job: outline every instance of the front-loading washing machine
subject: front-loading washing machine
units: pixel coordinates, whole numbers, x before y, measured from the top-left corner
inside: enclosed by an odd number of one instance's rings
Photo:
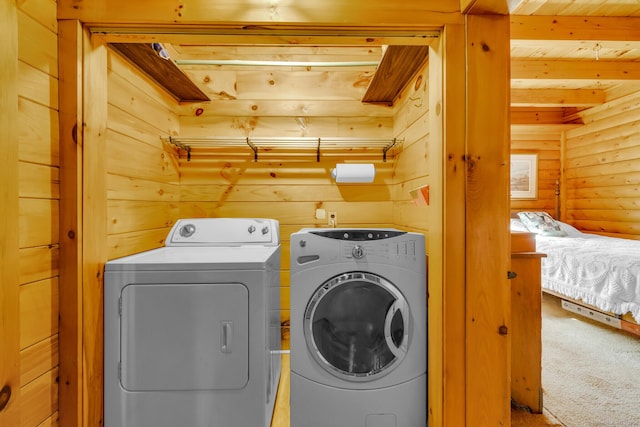
[[[170,232],[164,247],[108,262],[105,267],[104,300],[104,427],[268,427],[271,422],[281,365],[280,342],[280,258],[279,225],[276,220],[244,218],[179,219]]]
[[[427,322],[425,238],[422,234],[389,229],[304,229],[291,235],[291,290],[291,361],[290,395],[291,427],[424,427],[427,423]]]

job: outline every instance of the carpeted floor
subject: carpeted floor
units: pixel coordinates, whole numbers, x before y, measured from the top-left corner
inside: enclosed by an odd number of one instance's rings
[[[543,401],[545,410],[565,427],[640,427],[640,338],[563,310],[559,299],[545,294],[543,300],[543,368],[542,372],[543,392]]]

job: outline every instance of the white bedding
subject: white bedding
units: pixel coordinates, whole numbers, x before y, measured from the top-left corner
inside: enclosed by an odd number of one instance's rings
[[[583,233],[561,223],[564,229],[570,231],[566,237],[559,237],[536,235],[536,250],[547,255],[542,261],[542,287],[571,298],[581,300],[603,310],[617,314],[631,313],[636,321],[640,323],[640,241],[608,237]],[[512,219],[512,229],[519,228]]]

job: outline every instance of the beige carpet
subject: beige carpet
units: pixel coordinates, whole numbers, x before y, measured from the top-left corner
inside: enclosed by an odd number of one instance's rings
[[[591,321],[562,309],[558,298],[545,294],[543,300],[543,368],[542,372],[544,408],[563,425],[569,427],[640,427],[640,338],[619,330]]]

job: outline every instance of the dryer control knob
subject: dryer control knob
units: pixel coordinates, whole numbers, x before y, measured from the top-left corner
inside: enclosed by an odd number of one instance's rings
[[[268,226],[264,226],[261,231],[263,235],[265,235],[269,233],[269,228]]]
[[[352,250],[352,254],[354,258],[359,259],[363,258],[365,254],[365,251],[363,247],[359,245],[356,245]]]
[[[256,228],[254,225],[250,225],[252,226],[249,226],[248,230],[249,234],[251,234],[255,232]]]
[[[186,238],[190,237],[194,234],[196,229],[195,225],[191,224],[187,224],[180,228],[180,234],[181,236]]]

